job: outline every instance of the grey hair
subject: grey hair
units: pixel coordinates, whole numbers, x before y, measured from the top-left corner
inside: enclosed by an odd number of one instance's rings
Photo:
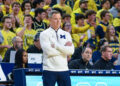
[[[61,13],[55,10],[52,10],[48,15],[49,18],[51,18],[53,14],[59,14]]]
[[[12,43],[15,43],[17,38],[21,38],[19,36],[15,36],[12,40]]]

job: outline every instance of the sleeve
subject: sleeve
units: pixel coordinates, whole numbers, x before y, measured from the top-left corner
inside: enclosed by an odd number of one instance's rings
[[[102,27],[98,25],[96,29],[96,36],[97,34],[100,39],[103,38],[104,38],[105,34]]]
[[[68,33],[66,38],[69,39],[66,41],[70,41],[72,44],[72,46],[68,46],[62,45],[60,43],[56,43],[55,45],[57,50],[58,49],[61,53],[68,55],[72,55],[74,52],[74,44],[73,46],[71,35]]]
[[[68,65],[69,69],[79,69],[79,67],[77,63],[77,60],[75,60],[71,61]]]
[[[52,48],[49,38],[49,35],[47,33],[43,32],[41,32],[40,37],[40,44],[42,49],[45,54],[49,57],[57,56],[61,54],[59,51],[54,48]]]
[[[74,5],[73,7],[73,11],[75,11],[78,7],[79,9],[79,4],[80,0],[77,0]]]
[[[72,33],[83,33],[87,31],[90,27],[90,25],[86,25],[82,27],[78,27],[74,24],[73,26],[72,24]]]

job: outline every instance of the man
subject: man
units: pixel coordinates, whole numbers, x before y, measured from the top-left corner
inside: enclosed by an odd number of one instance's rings
[[[120,0],[114,0],[114,6],[111,6],[113,7],[109,10],[112,15],[113,15],[113,18],[116,18],[118,14],[118,10],[120,10]]]
[[[80,5],[80,7],[71,13],[71,22],[72,26],[74,24],[76,24],[75,19],[75,18],[78,14],[82,14],[85,15],[85,13],[88,9],[88,0],[80,0],[79,7]]]
[[[105,33],[107,30],[108,24],[109,26],[110,15],[109,11],[105,10],[103,12],[102,10],[100,17],[101,17],[101,21],[97,27],[96,28],[96,35],[97,35],[99,39],[101,39],[105,37]]]
[[[39,32],[35,35],[34,40],[34,44],[30,46],[27,50],[28,53],[43,53],[43,52],[40,45],[40,39],[39,38],[40,32]]]
[[[108,70],[110,70],[114,68],[113,63],[110,62],[110,61],[112,58],[112,48],[108,45],[104,45],[106,46],[102,46],[101,50],[102,56],[101,55],[102,58],[97,61],[93,66],[93,69]]]
[[[37,31],[37,32],[45,30],[47,28],[47,24],[43,22],[43,20],[42,16],[45,15],[46,15],[46,14],[45,10],[41,8],[37,8],[35,11],[35,18],[32,20],[34,21],[33,25],[33,29]]]
[[[65,4],[65,0],[60,0],[60,3],[53,6],[53,8],[60,8],[63,12],[65,14],[69,14],[69,16],[72,12],[72,11],[71,7]]]
[[[87,47],[83,49],[82,52],[82,58],[74,60],[69,63],[69,68],[72,69],[88,69],[92,68],[90,63],[89,62],[92,56],[92,48],[88,47]]]
[[[36,31],[32,29],[32,26],[33,20],[31,15],[25,15],[24,20],[24,27],[22,27],[18,28],[16,32],[17,32],[17,35],[21,37],[23,40],[23,47],[26,51],[27,50],[29,46],[33,44],[33,40],[35,35],[36,35]]]
[[[67,63],[67,57],[68,55],[72,55],[74,51],[74,48],[70,34],[68,32],[64,31],[60,28],[61,22],[61,16],[59,12],[55,10],[52,10],[50,14],[49,13],[50,22],[50,26],[47,30],[43,31],[40,35],[40,43],[43,50],[43,86],[55,86],[56,81],[58,84],[58,86],[71,86],[71,83]]]
[[[0,45],[0,54],[2,57],[3,59],[5,54],[5,53],[9,47],[10,48],[12,45],[12,40],[16,35],[12,32],[10,30],[12,26],[12,21],[10,17],[7,16],[3,18],[3,29],[1,31],[2,37],[3,35],[3,41]]]
[[[4,57],[3,62],[10,62],[10,57],[11,51],[17,51],[19,49],[23,48],[23,41],[19,36],[15,36],[12,40],[13,46],[7,50],[5,54],[5,59]]]

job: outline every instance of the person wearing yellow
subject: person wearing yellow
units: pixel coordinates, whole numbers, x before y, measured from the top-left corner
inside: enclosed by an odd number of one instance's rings
[[[118,15],[115,19],[114,17],[113,24],[115,28],[116,26],[119,30],[120,24],[120,9],[118,9]]]
[[[23,47],[26,51],[27,50],[29,46],[33,44],[33,40],[35,35],[37,32],[36,31],[32,29],[32,25],[33,21],[32,20],[32,16],[30,15],[25,15],[24,20],[24,27],[22,28],[18,28],[16,32],[17,32],[17,35],[21,37],[23,40]]]
[[[74,40],[77,40],[75,41],[79,43],[80,38],[81,36],[85,35],[84,40],[83,38],[83,43],[89,39],[87,38],[91,38],[93,34],[94,35],[95,35],[95,31],[96,23],[94,22],[96,18],[96,16],[95,18],[96,12],[92,10],[88,10],[86,13],[86,18],[88,19],[84,20],[84,15],[80,14],[78,14],[80,15],[76,17],[77,25],[72,25],[72,36]],[[78,35],[79,37],[77,37]]]
[[[12,11],[11,16],[12,14],[15,18],[17,22],[17,24],[18,22],[21,27],[22,25],[23,20],[23,16],[22,11],[20,14],[20,3],[18,2],[13,2],[12,5]]]
[[[65,0],[60,0],[60,4],[57,4],[52,7],[55,8],[59,8],[64,12],[62,13],[71,14],[72,12],[72,11],[71,7],[70,7],[65,4]]]
[[[96,11],[97,13],[97,8],[96,4],[94,0],[87,0],[88,1],[88,9],[91,10],[89,9]],[[79,5],[80,1],[87,1],[85,0],[81,0],[77,0],[74,5],[73,10],[74,11],[78,9],[79,7]]]
[[[4,0],[4,4],[2,6],[1,4],[2,11],[4,15],[5,16],[9,15],[12,11],[11,2],[11,0]]]
[[[97,39],[99,40],[105,37],[105,34],[107,30],[107,28],[109,25],[110,16],[110,12],[105,10],[103,12],[102,10],[100,17],[101,15],[101,21],[97,27],[96,26],[96,31]]]
[[[75,19],[75,17],[79,14],[85,14],[85,10],[86,12],[88,8],[88,0],[81,0],[80,3],[80,7],[76,10],[71,13],[71,22],[72,26],[74,24],[76,24]]]
[[[12,45],[12,39],[16,36],[12,31],[11,33],[10,29],[12,26],[12,22],[10,17],[6,16],[3,18],[3,30],[2,28],[1,33],[3,37],[3,41],[0,45],[0,54],[2,57],[3,59],[4,57],[4,56],[8,48],[10,48]]]
[[[98,24],[101,20],[100,15],[103,10],[107,10],[107,12],[110,8],[110,1],[108,0],[104,0],[101,2],[102,8],[102,9],[98,11],[96,15],[97,20]],[[110,14],[110,19],[109,23],[112,24],[113,20],[113,17],[111,13]]]
[[[50,22],[49,23],[48,15],[51,11],[52,9],[49,5],[45,5],[43,8],[46,12],[46,18],[42,21],[44,22],[48,25],[46,26],[49,26]]]
[[[30,12],[30,16],[31,14],[33,18],[35,15],[35,10],[38,8],[43,8],[45,4],[44,5],[44,0],[34,0],[32,5],[33,7]]]

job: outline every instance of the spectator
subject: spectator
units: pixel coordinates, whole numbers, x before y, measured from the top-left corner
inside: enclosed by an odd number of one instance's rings
[[[19,36],[15,36],[12,40],[13,46],[6,51],[5,56],[3,60],[3,62],[10,62],[10,55],[12,51],[17,51],[19,49],[23,48],[23,41]]]
[[[101,20],[100,15],[103,10],[107,10],[107,12],[110,8],[110,0],[104,0],[101,2],[102,8],[102,9],[96,12],[98,13],[96,15],[97,21],[98,24]],[[112,24],[113,18],[112,14],[110,12],[110,19],[109,23]]]
[[[21,8],[23,12],[23,16],[24,15],[30,14],[30,13],[32,6],[31,2],[27,0],[25,1],[21,4]]]
[[[68,22],[70,23],[71,16],[68,14],[64,14],[62,17],[63,20],[62,21],[63,23]]]
[[[97,27],[96,28],[96,35],[98,39],[98,40],[104,38],[105,37],[105,33],[107,30],[107,28],[109,24],[110,17],[110,13],[106,10],[104,10],[103,12],[102,10],[100,17],[101,17],[101,21]]]
[[[20,49],[16,52],[15,57],[15,65],[14,69],[21,68],[29,68],[28,63],[28,54],[24,49]]]
[[[83,2],[88,1],[88,9],[91,10],[97,11],[97,7],[95,1],[97,0],[76,0],[75,5],[74,3],[73,11],[77,10],[79,7],[80,2]]]
[[[27,50],[28,53],[43,53],[40,43],[40,38],[39,40],[40,32],[39,32],[35,35],[34,40],[34,44],[30,46]]]
[[[112,48],[108,45],[104,45],[106,46],[102,46],[101,50],[102,56],[102,58],[97,61],[93,66],[93,69],[105,70],[109,70],[114,69],[114,67],[113,63],[110,62],[110,61],[112,58]]]
[[[12,26],[12,21],[10,17],[6,16],[3,18],[3,30],[2,28],[1,33],[3,37],[3,43],[0,44],[0,54],[2,57],[3,59],[4,57],[4,56],[8,48],[10,48],[12,45],[12,39],[17,35],[15,34],[14,33],[10,31],[10,29]]]
[[[74,60],[69,63],[69,68],[72,69],[91,69],[92,66],[91,65],[89,62],[92,56],[92,48],[88,47],[85,47],[82,51],[81,55],[82,53],[82,58]]]
[[[65,4],[65,0],[60,0],[60,3],[53,6],[53,8],[60,8],[63,12],[65,14],[69,14],[69,16],[72,12],[72,11],[71,7]]]
[[[46,16],[46,13],[44,9],[40,8],[39,8],[35,10],[35,18],[32,20],[34,21],[33,24],[33,29],[37,31],[37,32],[42,31],[46,29],[47,29],[47,24],[43,22],[43,19],[46,18],[42,16]]]
[[[72,25],[76,24],[75,19],[78,14],[82,14],[85,15],[85,13],[88,9],[88,0],[80,0],[79,8],[72,12],[71,15],[71,23]]]
[[[22,27],[18,28],[16,32],[18,36],[20,36],[23,40],[23,47],[26,51],[27,50],[29,46],[33,44],[33,40],[36,33],[36,31],[32,29],[32,27],[33,19],[31,15],[25,15],[24,20],[24,27]]]
[[[114,0],[114,6],[111,6],[113,7],[109,10],[112,15],[113,15],[113,18],[116,18],[118,14],[118,10],[120,10],[120,0]]]

